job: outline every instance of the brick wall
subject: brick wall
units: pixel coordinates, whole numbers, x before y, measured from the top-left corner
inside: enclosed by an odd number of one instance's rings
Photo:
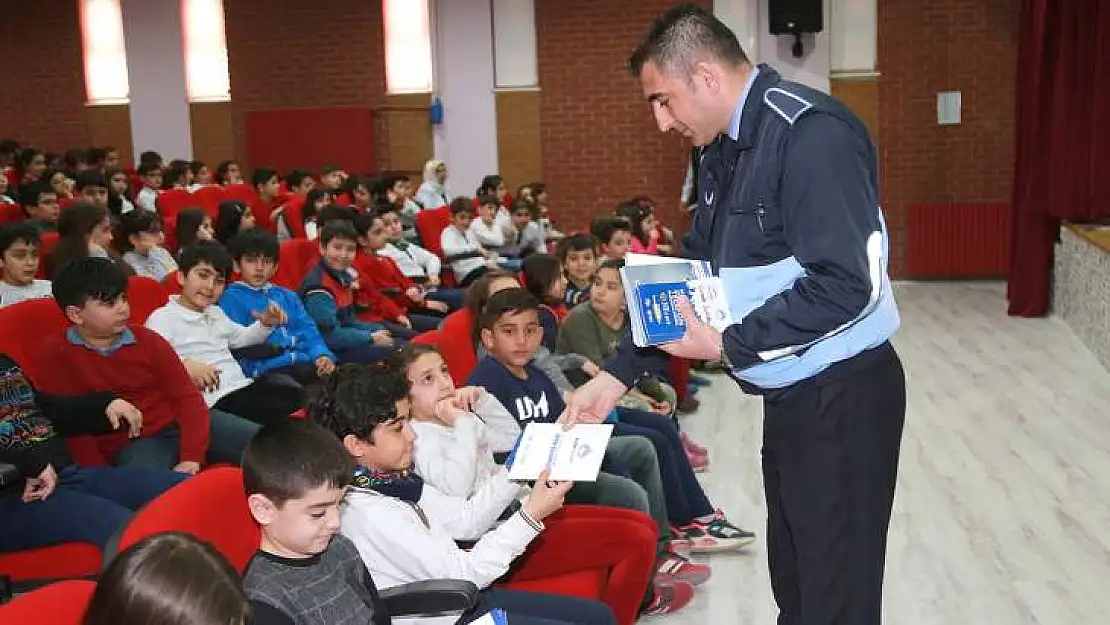
[[[555,216],[561,225],[580,226],[596,213],[608,213],[616,203],[639,193],[654,197],[661,215],[668,222],[677,223],[677,207],[689,152],[689,144],[673,133],[665,135],[659,132],[637,82],[626,70],[628,57],[658,14],[675,4],[674,0],[536,0],[543,176],[548,185]],[[699,4],[711,8],[710,0],[700,0]]]
[[[882,198],[894,237],[892,252],[895,274],[902,274],[907,207],[916,204],[1009,202],[1011,197],[1015,126],[1016,59],[1021,0],[884,0],[879,3],[879,131],[882,162]],[[963,94],[963,124],[939,127],[936,122],[936,93],[947,90],[960,90]]]
[[[331,107],[376,107],[384,102],[385,80],[381,3],[361,0],[333,0],[324,6],[312,0],[286,0],[278,4],[267,0],[233,0],[225,3],[226,24],[236,153],[244,154],[244,116],[247,111]]]
[[[3,5],[0,25],[0,81],[0,135],[20,139],[24,144],[60,152],[66,148],[89,145],[89,137],[85,112],[85,93],[79,18],[77,2],[37,2],[33,0],[7,0]]]

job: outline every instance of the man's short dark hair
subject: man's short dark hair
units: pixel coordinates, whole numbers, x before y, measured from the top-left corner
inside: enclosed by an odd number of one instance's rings
[[[278,262],[280,255],[280,245],[275,235],[264,228],[251,228],[238,234],[231,239],[228,245],[231,256],[236,262],[247,256],[260,256]]]
[[[89,169],[76,174],[75,179],[75,186],[77,190],[82,190],[88,187],[101,187],[105,188],[109,187],[107,179],[102,171],[93,169]]]
[[[108,304],[114,302],[127,291],[128,279],[123,269],[111,260],[99,257],[85,257],[66,262],[54,272],[52,283],[52,295],[64,314],[69,305],[82,309],[90,300]]]
[[[321,487],[342,488],[349,484],[354,468],[354,462],[336,436],[318,425],[301,420],[291,420],[265,427],[252,438],[242,457],[243,484],[247,495],[261,494],[279,507],[289,501],[303,497],[310,490]]]
[[[611,217],[604,216],[596,218],[591,227],[591,233],[599,243],[608,245],[611,241],[614,234],[618,231],[626,231],[631,232],[631,224],[626,218],[620,217]]]
[[[645,38],[634,51],[629,60],[629,67],[632,74],[639,77],[646,62],[652,62],[664,73],[689,77],[693,72],[694,64],[708,58],[734,66],[745,64],[750,62],[735,35],[728,27],[709,11],[693,4],[685,4],[668,10],[657,19]]]
[[[337,239],[349,240],[357,244],[358,234],[352,222],[345,220],[333,220],[324,225],[320,233],[319,238],[320,244],[326,247],[332,240]]]
[[[39,228],[32,223],[26,222],[7,223],[0,227],[0,257],[13,245],[18,242],[22,242],[29,246],[32,246],[37,248],[41,247],[41,233]]]
[[[180,274],[185,277],[193,268],[204,262],[212,266],[214,270],[226,280],[229,280],[233,270],[233,261],[230,253],[221,243],[214,241],[199,240],[182,250],[178,263]]]
[[[480,329],[492,330],[498,321],[505,315],[509,314],[514,315],[529,311],[539,311],[540,303],[536,297],[523,288],[511,288],[499,291],[490,297],[479,318],[479,325]]]
[[[339,367],[329,376],[325,378],[322,387],[307,409],[308,418],[313,422],[329,430],[331,434],[341,440],[348,435],[373,443],[372,432],[376,426],[389,423],[402,418],[397,409],[397,403],[409,395],[409,383],[402,369],[379,364],[371,365],[360,365],[346,364]]]

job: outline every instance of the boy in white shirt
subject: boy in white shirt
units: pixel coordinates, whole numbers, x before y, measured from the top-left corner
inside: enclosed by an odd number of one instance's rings
[[[39,249],[41,245],[40,230],[33,223],[17,222],[0,226],[0,307],[7,306],[25,300],[52,297],[51,281],[35,279],[40,263]],[[6,331],[17,331],[12,328]]]
[[[163,182],[163,170],[160,164],[152,162],[140,164],[138,172],[144,186],[137,195],[134,203],[139,207],[148,211],[157,212],[157,198]]]
[[[230,253],[220,243],[201,241],[182,250],[178,278],[182,291],[165,305],[152,313],[145,325],[166,339],[181,359],[209,408],[241,417],[263,425],[283,422],[304,405],[304,389],[286,375],[272,375],[253,380],[247,377],[231,351],[246,348],[262,351],[270,349],[265,342],[273,328],[286,322],[285,312],[274,301],[264,310],[255,312],[256,321],[249,327],[239,325],[230,320],[218,304],[233,267]]]
[[[543,475],[521,509],[491,531],[501,512],[518,496],[522,487],[510,481],[503,469],[469,500],[445,495],[428,484],[411,468],[415,435],[409,424],[406,380],[397,372],[382,367],[343,365],[326,382],[319,397],[309,407],[309,419],[334,433],[357,464],[341,515],[341,533],[356,546],[377,586],[384,589],[411,582],[439,579],[468,580],[483,589],[478,603],[462,621],[496,608],[505,610],[508,623],[523,625],[545,623],[616,624],[610,608],[596,602],[539,593],[490,588],[544,529],[543,520],[563,507],[563,499],[572,484],[547,481]],[[469,551],[459,548],[455,540],[478,540]]]
[[[469,228],[483,247],[493,250],[499,250],[507,244],[505,236],[508,232],[508,218],[503,222],[498,219],[499,207],[497,197],[490,195],[478,197],[478,219],[474,219],[470,224]]]
[[[547,254],[548,250],[543,230],[538,222],[533,220],[532,206],[526,201],[520,200],[513,203],[511,214],[512,235],[507,243],[519,257],[534,253]]]
[[[487,252],[470,227],[473,220],[474,209],[470,198],[461,197],[451,201],[450,208],[453,223],[442,231],[440,243],[444,256],[450,263],[460,289],[466,288],[490,269],[497,267],[497,256],[495,252]]]
[[[465,292],[459,289],[445,289],[440,286],[441,261],[438,256],[405,239],[399,214],[393,205],[384,205],[376,211],[385,225],[387,243],[375,253],[392,259],[403,274],[408,278],[427,289],[425,296],[429,299],[446,303],[452,311],[462,307]]]

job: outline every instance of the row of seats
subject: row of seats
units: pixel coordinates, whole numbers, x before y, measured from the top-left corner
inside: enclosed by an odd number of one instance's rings
[[[649,517],[639,512],[596,506],[569,506],[546,521],[548,527],[500,585],[514,589],[553,593],[602,601],[611,606],[621,623],[634,622],[646,582],[642,572],[650,570],[654,554],[655,527]],[[173,531],[186,532],[212,544],[241,575],[260,544],[260,532],[248,509],[240,469],[230,467],[208,469],[157,498],[139,511],[120,535],[117,548],[106,553],[107,559],[152,535]],[[0,607],[0,622],[69,625],[78,625],[94,588],[93,582],[69,581],[47,586]],[[632,542],[646,547],[635,557],[615,562],[606,544]],[[576,549],[564,548],[573,543]]]

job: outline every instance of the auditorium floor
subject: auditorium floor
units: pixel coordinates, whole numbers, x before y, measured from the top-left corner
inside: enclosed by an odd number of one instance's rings
[[[1110,375],[1058,319],[1013,319],[1005,315],[1004,286],[996,283],[904,283],[896,286],[903,322],[895,341],[907,369],[909,405],[887,558],[884,622],[894,625],[988,624],[993,625],[1096,625],[1110,620],[1110,461]],[[777,613],[769,587],[763,539],[765,516],[759,461],[761,412],[758,400],[743,395],[727,378],[715,375],[713,385],[701,391],[702,409],[683,420],[683,427],[712,450],[712,468],[701,478],[715,504],[725,509],[733,521],[759,533],[759,539],[747,553],[709,557],[714,576],[691,605],[677,615],[652,619],[677,625],[773,624]]]

